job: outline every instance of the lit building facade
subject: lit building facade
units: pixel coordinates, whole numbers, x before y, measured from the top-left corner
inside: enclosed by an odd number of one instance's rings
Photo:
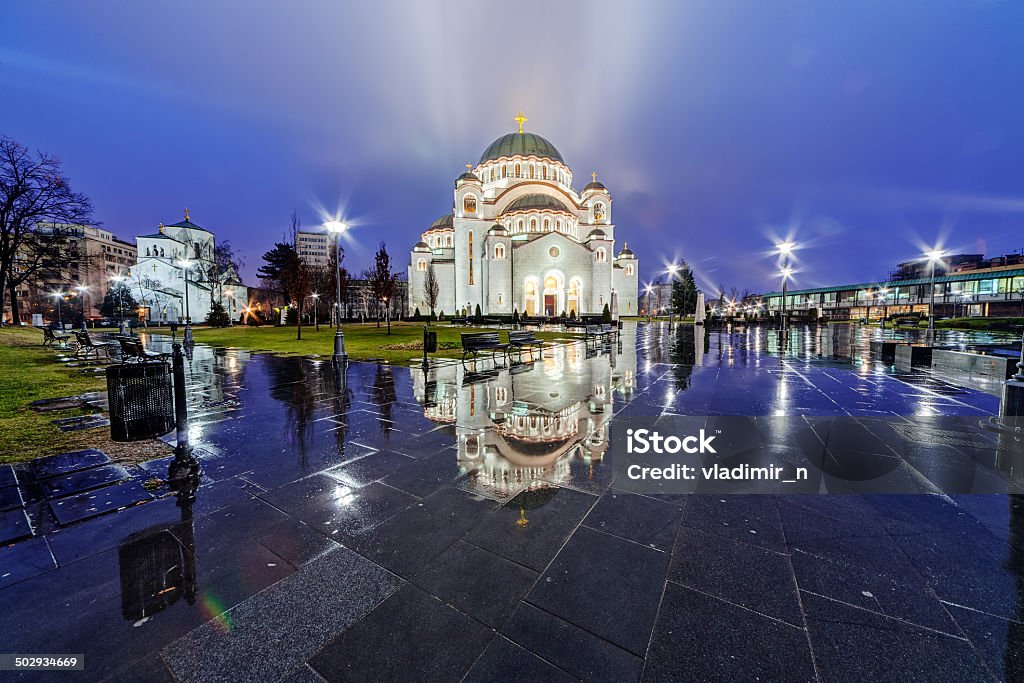
[[[411,252],[409,270],[409,313],[430,311],[425,283],[431,268],[440,286],[435,312],[474,312],[478,305],[483,315],[511,315],[516,311],[529,316],[600,315],[606,305],[614,314],[633,315],[637,314],[638,260],[624,242],[617,253],[610,191],[595,177],[578,193],[573,186],[573,174],[556,148],[544,137],[523,131],[524,116],[518,115],[519,130],[500,137],[486,148],[475,168],[471,163],[455,182],[453,210],[433,221]]]
[[[333,243],[330,235],[326,232],[297,231],[295,248],[298,255],[307,265],[317,267],[328,267]]]

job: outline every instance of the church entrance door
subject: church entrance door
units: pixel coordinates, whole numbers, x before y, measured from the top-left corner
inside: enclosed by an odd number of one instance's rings
[[[556,315],[556,298],[554,294],[544,294],[544,312],[546,316],[552,317]]]

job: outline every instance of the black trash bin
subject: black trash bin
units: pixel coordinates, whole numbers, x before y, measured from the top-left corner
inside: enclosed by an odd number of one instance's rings
[[[165,362],[142,362],[113,365],[106,368],[111,434],[112,441],[129,442],[162,436],[175,428],[171,367]]]
[[[437,350],[437,335],[436,331],[426,330],[424,332],[424,353],[435,353]]]

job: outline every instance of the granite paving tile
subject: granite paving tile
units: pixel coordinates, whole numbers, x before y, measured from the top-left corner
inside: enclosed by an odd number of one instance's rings
[[[494,631],[443,603],[416,586],[406,585],[387,599],[369,614],[328,644],[310,660],[310,665],[329,681],[375,681],[390,680],[435,682],[460,681],[469,670],[492,638]]]
[[[11,543],[32,536],[33,532],[28,516],[23,508],[16,508],[11,510],[0,512],[0,544]]]
[[[515,679],[527,681],[575,681],[576,679],[530,652],[500,636],[494,638],[463,680],[467,683]]]
[[[207,623],[163,648],[161,652],[176,677],[181,680],[209,681],[224,680],[275,680],[293,671],[331,639],[369,613],[403,583],[395,576],[349,550],[338,548],[306,564],[304,569],[230,609],[222,620]],[[228,631],[221,626],[224,620],[232,625]]]
[[[611,489],[604,493],[583,521],[583,525],[645,545],[664,550],[671,550],[675,541],[678,525],[682,515],[682,506],[664,501]]]
[[[947,604],[946,607],[961,630],[965,634],[989,669],[998,680],[1013,681],[1024,680],[1024,622],[1020,619],[1009,620],[978,611]]]
[[[579,527],[557,555],[526,599],[531,603],[638,655],[645,652],[661,597],[669,564],[669,554],[584,527]]]
[[[111,462],[108,456],[100,450],[94,449],[85,449],[32,460],[29,468],[38,479],[42,479],[107,464]]]
[[[24,580],[32,578],[42,573],[55,569],[57,565],[46,538],[39,537],[0,547],[0,589]]]
[[[0,488],[0,512],[14,509],[24,507],[25,503],[20,490],[18,486],[9,486],[4,488]]]
[[[93,517],[152,500],[153,496],[144,486],[142,482],[135,480],[129,480],[101,488],[87,491],[55,500],[50,500],[50,506],[60,525],[64,526]]]
[[[130,475],[124,467],[114,464],[110,464],[89,469],[72,472],[68,474],[54,477],[40,482],[40,487],[47,498],[52,499],[79,493],[128,479]]]

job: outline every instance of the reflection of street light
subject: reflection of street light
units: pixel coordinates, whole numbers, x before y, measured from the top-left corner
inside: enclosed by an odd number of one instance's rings
[[[348,230],[348,226],[343,222],[335,220],[324,222],[324,227],[335,236],[336,256],[336,268],[335,272],[336,286],[336,330],[334,342],[334,351],[332,359],[336,363],[343,364],[347,362],[347,356],[344,345],[344,336],[341,323],[341,274],[341,235]]]
[[[184,334],[184,343],[189,344],[193,343],[189,303],[189,294],[188,290],[189,278],[189,273],[192,263],[188,258],[178,260],[177,263],[183,269],[184,277],[185,319],[186,317],[186,324]]]
[[[929,277],[930,281],[930,297],[927,336],[930,339],[934,333],[934,312],[935,290],[935,264],[941,260],[945,253],[943,250],[937,249],[925,252],[924,256],[928,260],[930,273]]]

